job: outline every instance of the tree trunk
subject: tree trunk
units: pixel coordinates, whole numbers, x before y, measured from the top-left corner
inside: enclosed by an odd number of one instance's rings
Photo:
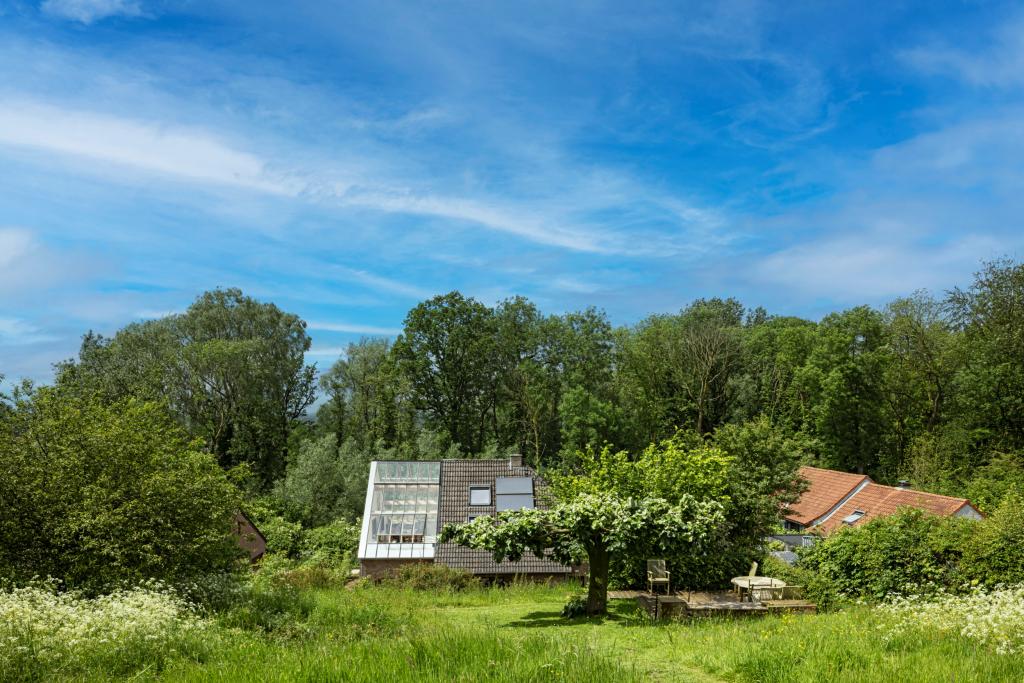
[[[603,615],[607,613],[607,599],[609,564],[608,550],[604,545],[592,547],[588,550],[589,570],[589,578],[587,602],[587,614],[591,616],[596,615]]]

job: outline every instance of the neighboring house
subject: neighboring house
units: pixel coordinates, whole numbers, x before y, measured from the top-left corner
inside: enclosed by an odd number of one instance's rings
[[[867,476],[805,466],[799,469],[800,477],[807,480],[809,486],[798,501],[786,507],[784,511],[784,526],[789,531],[813,530],[826,535],[844,525],[855,525],[873,518],[892,514],[902,507],[911,507],[942,516],[956,516],[981,520],[982,514],[966,499],[912,490],[906,485],[894,487],[877,484]]]
[[[374,461],[370,464],[369,480],[358,553],[362,576],[381,575],[403,564],[418,562],[435,562],[483,576],[499,578],[520,575],[544,576],[569,575],[573,569],[528,553],[520,561],[495,563],[488,552],[464,548],[451,543],[437,543],[437,537],[442,527],[449,523],[465,523],[478,516],[493,516],[499,511],[543,507],[537,499],[545,486],[530,468],[523,465],[519,455],[506,460]]]
[[[264,555],[266,548],[266,539],[255,524],[243,511],[239,510],[235,514],[233,531],[239,545],[249,556],[251,562],[254,562]]]

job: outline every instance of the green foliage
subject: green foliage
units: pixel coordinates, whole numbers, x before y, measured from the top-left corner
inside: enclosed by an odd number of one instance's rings
[[[983,513],[994,513],[1012,491],[1024,491],[1024,465],[1019,455],[1005,454],[996,454],[989,463],[976,469],[963,490],[963,494]]]
[[[289,433],[315,396],[315,368],[304,365],[304,353],[311,346],[303,321],[271,304],[259,302],[234,289],[205,292],[182,314],[130,325],[108,340],[90,333],[84,338],[77,362],[67,362],[58,367],[58,384],[113,401],[129,396],[157,402],[166,402],[174,418],[194,437],[200,438],[225,469],[242,462],[249,462],[265,487],[282,474]]]
[[[696,564],[705,559],[713,537],[723,521],[721,502],[711,500],[698,500],[687,494],[672,503],[660,498],[621,498],[610,492],[580,494],[549,509],[531,509],[499,513],[497,519],[482,516],[465,525],[445,525],[438,540],[490,551],[496,562],[521,559],[527,551],[538,557],[550,556],[562,564],[578,563],[585,557],[589,565],[588,614],[603,614],[606,610],[610,558],[633,558],[669,555],[680,557],[686,553]]]
[[[266,540],[267,553],[279,554],[285,557],[298,558],[301,549],[303,538],[303,529],[301,524],[297,522],[291,522],[279,515],[262,511],[256,512],[250,507],[250,513]]]
[[[781,504],[794,501],[798,493],[796,470],[808,444],[784,436],[764,418],[740,426],[724,425],[709,442],[694,432],[682,432],[646,448],[633,459],[628,453],[606,447],[598,451],[590,449],[577,454],[572,472],[547,472],[554,493],[560,500],[569,501],[582,494],[611,494],[623,499],[653,497],[673,503],[690,499],[715,502],[722,507],[722,523],[704,555],[696,555],[686,546],[673,555],[664,547],[658,557],[665,557],[678,584],[693,587],[715,586],[746,569],[754,558],[762,538],[774,529]],[[640,548],[640,554],[618,554],[612,559],[611,572],[616,583],[635,586],[643,585],[645,574],[646,549]]]
[[[101,591],[124,582],[153,578],[174,580],[231,567],[239,552],[229,530],[239,502],[238,493],[210,455],[200,451],[158,405],[129,398],[110,405],[91,397],[46,387],[18,399],[0,435],[0,539],[0,574],[22,581],[38,575],[59,578],[69,587]]]
[[[827,612],[839,607],[843,601],[835,585],[821,573],[802,566],[794,566],[780,560],[771,555],[767,555],[760,560],[758,574],[781,579],[789,586],[804,586],[804,598],[815,604],[818,612]]]
[[[357,551],[360,533],[360,527],[356,524],[341,520],[336,520],[326,525],[306,530],[302,542],[302,555],[303,561],[312,563],[338,566],[354,560]]]
[[[926,589],[958,585],[962,575],[958,573],[958,565],[969,535],[977,532],[976,522],[959,518],[941,518],[915,509],[905,508],[890,516],[875,518],[862,525],[840,529],[812,547],[801,552],[799,566],[816,572],[833,585],[838,593],[849,598],[883,599],[890,595],[911,593]]]
[[[403,333],[395,342],[395,354],[399,367],[413,388],[417,408],[423,411],[435,426],[444,429],[450,439],[468,452],[480,451],[484,444],[484,423],[488,420],[495,375],[495,323],[493,311],[472,298],[467,299],[456,291],[424,302],[411,310],[406,318]]]
[[[392,585],[419,591],[452,591],[457,592],[479,587],[481,583],[479,578],[464,570],[430,562],[418,562],[400,565],[395,571],[380,579],[385,583]]]
[[[274,494],[289,519],[296,520],[308,527],[322,525],[342,517],[353,518],[361,514],[366,488],[366,477],[370,461],[354,448],[354,441],[345,450],[339,449],[336,436],[329,434],[323,437],[302,441],[289,463],[284,477],[275,484]]]
[[[1012,489],[1004,496],[1000,505],[990,517],[979,523],[964,545],[962,571],[964,577],[974,582],[989,586],[1024,583],[1024,499],[1016,489]]]

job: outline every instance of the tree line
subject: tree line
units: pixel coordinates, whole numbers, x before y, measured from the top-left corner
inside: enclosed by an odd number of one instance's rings
[[[1004,260],[985,264],[969,286],[937,297],[921,291],[879,308],[860,306],[828,314],[818,322],[746,308],[734,298],[698,299],[676,313],[653,315],[632,326],[616,326],[597,307],[551,316],[521,296],[489,305],[453,291],[412,307],[396,340],[370,337],[349,345],[346,356],[321,374],[303,358],[311,343],[302,319],[233,289],[206,292],[185,313],[129,325],[109,338],[87,333],[77,359],[59,364],[55,383],[114,401],[130,396],[158,402],[227,469],[245,464],[258,490],[302,491],[287,484],[288,473],[314,481],[318,469],[333,467],[339,480],[355,477],[371,457],[434,458],[455,454],[470,458],[518,451],[539,468],[570,464],[582,449],[606,446],[634,453],[683,429],[708,437],[723,426],[765,417],[783,436],[798,440],[816,465],[870,474],[883,482],[906,477],[923,488],[951,492],[963,488],[981,467],[1018,471],[1024,446],[1024,265]],[[320,390],[323,399],[313,418],[305,419]]]
[[[723,508],[694,586],[744,566],[776,518],[779,503],[796,495],[795,467],[801,462],[866,473],[884,482],[907,477],[917,488],[968,497],[986,513],[1024,487],[1024,265],[1006,260],[985,264],[969,286],[935,297],[920,292],[878,308],[861,306],[829,314],[818,322],[746,308],[734,299],[700,299],[676,313],[653,315],[632,326],[616,326],[596,307],[552,316],[521,296],[489,306],[455,291],[426,300],[409,311],[397,339],[369,338],[350,345],[345,357],[321,373],[304,358],[312,343],[300,317],[231,289],[205,292],[183,313],[129,325],[110,337],[86,333],[77,357],[58,364],[51,387],[22,383],[0,403],[0,577],[58,576],[76,585],[102,587],[129,576],[178,577],[228,566],[236,555],[226,531],[240,506],[256,518],[272,551],[299,557],[320,537],[349,538],[361,513],[369,460],[492,457],[518,451],[552,480],[584,474],[628,500],[639,490],[660,490],[673,505],[681,499],[676,471],[721,453],[728,463]],[[608,570],[628,583],[633,566],[613,560]],[[696,482],[711,471],[703,464],[682,478]],[[686,574],[688,551],[676,553],[675,570]],[[710,486],[692,494],[702,500],[718,490]]]

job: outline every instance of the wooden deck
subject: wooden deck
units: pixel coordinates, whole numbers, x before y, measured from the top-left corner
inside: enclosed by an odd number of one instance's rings
[[[721,616],[752,616],[783,612],[813,612],[817,610],[814,604],[804,600],[781,600],[761,602],[740,601],[732,591],[696,591],[690,592],[682,591],[669,595],[633,591],[639,606],[654,618],[671,618]]]

